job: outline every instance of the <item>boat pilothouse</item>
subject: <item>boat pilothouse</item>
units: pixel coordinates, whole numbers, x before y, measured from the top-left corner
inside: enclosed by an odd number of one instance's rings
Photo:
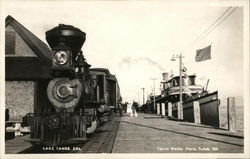
[[[178,101],[179,99],[180,94],[180,90],[182,90],[182,93],[183,101],[189,100],[190,99],[199,97],[199,96],[207,94],[208,92],[204,90],[204,89],[201,85],[197,85],[196,82],[196,74],[188,75],[185,71],[182,76],[182,86],[180,89],[180,76],[174,76],[173,74],[169,77],[168,73],[163,73],[163,80],[161,83],[161,96],[164,97],[168,98],[171,101]]]

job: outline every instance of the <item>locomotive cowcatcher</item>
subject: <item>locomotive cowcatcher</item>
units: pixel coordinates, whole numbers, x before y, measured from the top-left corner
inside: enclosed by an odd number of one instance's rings
[[[86,139],[86,134],[94,132],[99,125],[112,117],[113,111],[111,104],[112,103],[116,109],[121,101],[118,83],[116,79],[113,75],[104,75],[102,81],[111,76],[113,77],[113,85],[109,88],[102,82],[98,81],[99,75],[95,75],[96,70],[92,71],[90,70],[90,66],[86,61],[81,50],[81,48],[84,43],[87,35],[79,29],[69,25],[60,24],[60,25],[46,32],[46,39],[52,50],[52,65],[50,70],[51,78],[47,86],[47,91],[46,93],[48,101],[43,103],[40,113],[34,114],[34,118],[31,124],[31,135],[30,142],[34,144],[54,146],[84,142]],[[116,102],[111,102],[105,96],[109,96]],[[99,97],[103,94],[103,100]]]

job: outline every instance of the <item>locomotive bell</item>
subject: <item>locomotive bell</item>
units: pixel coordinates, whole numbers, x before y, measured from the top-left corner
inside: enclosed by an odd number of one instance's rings
[[[74,27],[70,25],[59,24],[59,26],[52,29],[46,32],[46,39],[53,52],[52,59],[52,64],[53,69],[59,70],[63,69],[72,70],[74,65],[73,64],[73,63],[81,49],[81,48],[84,43],[86,38],[86,34],[79,29]]]

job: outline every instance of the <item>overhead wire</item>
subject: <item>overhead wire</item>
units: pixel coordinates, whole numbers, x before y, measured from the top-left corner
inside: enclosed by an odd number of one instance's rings
[[[199,38],[203,36],[203,34],[204,34],[211,28],[225,15],[232,7],[231,6],[227,8],[226,11],[223,12],[220,17],[215,20],[206,30],[195,39],[192,43],[196,42]]]
[[[239,8],[237,7],[235,7],[231,12],[222,19],[223,20],[218,23],[217,22],[217,26],[216,24],[214,28],[213,28],[208,32],[206,33],[208,34],[206,34],[200,39],[198,40],[202,40],[203,39],[211,32],[216,28],[224,21],[227,19],[225,18],[227,18],[237,9]]]
[[[238,7],[236,7],[232,10],[231,11],[230,13],[226,15],[227,11],[228,13],[229,11],[232,7],[231,6],[227,8],[213,23],[205,30],[194,40],[185,48],[188,48],[196,42],[202,40],[211,32],[216,28],[224,21],[225,21],[225,19],[229,17]]]

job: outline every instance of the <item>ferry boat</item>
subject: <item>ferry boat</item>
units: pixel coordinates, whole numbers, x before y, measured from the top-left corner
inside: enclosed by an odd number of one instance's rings
[[[151,97],[144,106],[144,110],[147,110],[147,112],[151,112],[159,114],[164,114],[161,112],[165,110],[165,114],[168,115],[168,108],[169,102],[172,106],[172,116],[177,119],[178,117],[177,107],[180,102],[180,94],[182,94],[183,119],[184,120],[194,122],[194,109],[193,104],[195,101],[199,103],[201,122],[201,124],[211,125],[219,128],[219,105],[220,103],[218,97],[218,91],[213,92],[209,93],[207,90],[209,80],[207,81],[206,86],[196,85],[196,74],[192,74],[188,75],[186,71],[183,71],[182,78],[182,86],[180,86],[180,76],[175,76],[171,73],[170,77],[168,73],[163,73],[163,79],[161,83],[161,94],[154,97],[156,98]],[[165,104],[165,109],[162,110],[162,104]]]
[[[185,73],[184,74],[182,77],[182,86],[180,89],[180,76],[178,76],[170,75],[170,79],[168,73],[163,73],[163,80],[161,83],[161,98],[166,98],[166,100],[173,102],[171,103],[179,102],[180,97],[180,93],[182,93],[182,102],[187,102],[190,100],[204,96],[209,94],[207,90],[207,88],[209,80],[207,82],[205,87],[196,84],[196,74],[193,74],[189,75]],[[179,91],[182,90],[181,92]]]
[[[200,85],[196,85],[195,81],[196,75],[188,75],[182,76],[182,88],[180,89],[180,76],[172,76],[169,80],[168,77],[168,73],[163,73],[163,81],[161,82],[162,88],[161,93],[161,97],[167,97],[169,101],[170,100],[173,101],[173,102],[178,100],[179,99],[180,91],[182,89],[182,96],[183,96],[185,100],[190,97],[195,96],[193,95],[199,94],[203,92],[203,87]]]

